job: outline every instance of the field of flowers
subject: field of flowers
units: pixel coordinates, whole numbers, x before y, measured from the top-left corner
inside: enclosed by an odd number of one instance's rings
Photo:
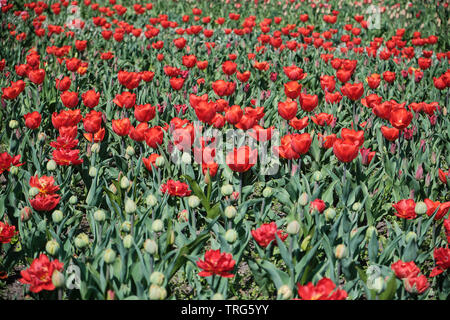
[[[450,122],[448,112],[450,77],[449,11],[447,1],[239,0],[193,1],[152,0],[0,1],[0,299],[63,300],[181,299],[384,300],[450,300]]]

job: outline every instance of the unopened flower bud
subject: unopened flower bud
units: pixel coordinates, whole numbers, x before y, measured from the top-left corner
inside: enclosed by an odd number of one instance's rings
[[[77,204],[78,200],[78,198],[74,195],[69,198],[69,203],[73,205]]]
[[[46,243],[46,248],[45,246],[47,253],[48,253],[53,256],[55,256],[58,252],[60,247],[57,241],[53,239]]]
[[[149,290],[149,298],[152,300],[163,300],[166,298],[167,294],[167,292],[165,288],[158,286],[159,285],[152,284]]]
[[[417,234],[415,232],[411,231],[407,233],[405,237],[406,243],[408,243],[412,241],[416,241],[417,239]]]
[[[104,251],[104,253],[103,258],[105,263],[110,264],[114,262],[116,258],[116,253],[113,249],[109,248]]]
[[[52,218],[53,222],[58,223],[59,223],[63,220],[64,216],[63,217],[63,212],[59,210],[55,210],[52,214]]]
[[[39,194],[40,190],[38,188],[34,187],[33,187],[29,189],[29,196],[32,197],[33,197]]]
[[[232,219],[236,216],[237,212],[236,208],[233,206],[229,206],[225,208],[225,212],[224,213],[227,218]]]
[[[129,233],[131,230],[131,222],[127,221],[124,221],[121,226],[121,228],[120,228],[122,232]]]
[[[163,273],[156,271],[150,275],[150,282],[153,284],[160,286],[164,283],[165,277]]]
[[[197,196],[193,195],[188,198],[188,203],[191,208],[195,208],[199,206],[200,202],[200,200]]]
[[[366,232],[366,240],[369,241],[372,237],[373,236],[377,236],[378,234],[377,229],[373,226],[369,226]]]
[[[123,239],[123,244],[126,249],[130,249],[132,247],[133,243],[133,237],[130,234],[126,235]]]
[[[44,132],[39,132],[39,134],[37,136],[37,140],[40,141],[40,142],[45,141],[45,140],[47,136]]]
[[[288,300],[292,299],[293,295],[293,292],[291,288],[287,285],[282,285],[278,290],[278,292],[277,293],[280,298],[284,300]]]
[[[417,202],[415,208],[415,213],[419,215],[424,214],[427,212],[427,204],[426,206],[425,202],[421,201],[419,202]]]
[[[268,198],[272,196],[273,192],[273,189],[271,187],[268,187],[264,188],[264,189],[262,193],[264,198]]]
[[[159,219],[157,219],[153,221],[152,226],[152,230],[155,232],[159,232],[163,230],[164,224],[163,226],[163,221]]]
[[[125,176],[123,176],[120,181],[120,186],[122,189],[126,189],[130,186],[130,182],[128,178]]]
[[[286,232],[291,235],[294,235],[299,233],[300,229],[300,225],[298,221],[297,220],[293,220],[287,225]]]
[[[105,221],[106,217],[106,215],[104,211],[104,210],[99,209],[101,210],[96,210],[94,213],[94,217],[95,221],[100,222],[101,222]]]
[[[177,216],[177,220],[180,222],[187,222],[188,220],[189,215],[187,210],[185,209],[181,211],[180,211]]]
[[[147,206],[152,207],[154,207],[158,202],[156,197],[152,194],[151,194],[147,196],[146,201]]]
[[[27,207],[22,208],[20,212],[21,221],[25,222],[29,220],[31,217],[32,211],[30,207],[26,206]]]
[[[216,293],[212,296],[211,300],[224,300],[224,296],[220,293]]]
[[[336,216],[336,212],[334,208],[327,208],[324,212],[324,214],[326,221],[333,221]]]
[[[384,291],[386,287],[386,283],[383,277],[379,276],[380,277],[375,278],[370,285],[370,289],[373,290],[375,290],[377,294],[379,294]]]
[[[130,156],[134,155],[135,153],[135,149],[131,146],[127,146],[126,150],[126,154]]]
[[[238,235],[235,229],[229,229],[225,234],[225,240],[229,243],[234,243],[236,240]]]
[[[14,129],[18,128],[19,124],[20,123],[16,120],[10,120],[9,125],[10,128],[13,129]]]
[[[148,253],[152,255],[156,254],[158,251],[158,247],[157,243],[153,240],[151,239],[147,239],[144,243],[144,250]]]
[[[352,206],[352,210],[355,211],[359,211],[362,207],[361,203],[359,202],[355,202]]]
[[[348,253],[348,251],[345,245],[343,244],[339,244],[335,249],[335,257],[338,259],[342,259],[347,257]]]
[[[97,174],[97,170],[98,172],[97,168],[92,166],[92,167],[89,168],[89,176],[94,178]]]
[[[308,203],[309,198],[307,193],[305,192],[303,193],[302,193],[299,199],[299,204],[302,206],[306,206]]]
[[[313,177],[314,181],[319,182],[322,178],[323,175],[322,175],[321,171],[316,171],[313,173]]]
[[[230,196],[233,192],[233,186],[229,184],[228,184],[221,186],[221,192],[223,196]]]
[[[109,187],[109,190],[114,194],[118,193],[117,192],[117,189],[115,185],[112,183],[111,183]]]
[[[156,158],[155,163],[156,167],[160,168],[164,166],[165,162],[165,161],[164,157],[160,156],[161,157]]]
[[[169,239],[168,237],[169,243],[168,241],[169,245],[173,245],[175,241],[175,234],[174,230],[171,230],[171,233],[169,235]]]
[[[100,145],[98,143],[94,143],[91,147],[91,152],[96,153],[98,153],[100,150]]]
[[[65,282],[65,278],[63,274],[59,271],[58,270],[54,270],[52,276],[52,282],[55,287],[55,288],[59,288],[63,287]]]
[[[187,165],[192,163],[191,155],[190,154],[185,152],[185,153],[182,154],[181,159],[182,163]]]
[[[15,166],[14,166],[10,168],[10,173],[13,175],[17,175],[19,172],[19,167]]]
[[[137,208],[136,204],[131,198],[127,198],[125,201],[125,212],[128,214],[132,214],[136,212]]]
[[[81,249],[85,247],[89,244],[89,237],[84,233],[80,233],[80,234],[76,236],[74,240],[75,246],[79,249]]]
[[[309,243],[312,237],[313,236],[309,235],[305,237],[301,244],[301,250],[304,251],[308,248]]]

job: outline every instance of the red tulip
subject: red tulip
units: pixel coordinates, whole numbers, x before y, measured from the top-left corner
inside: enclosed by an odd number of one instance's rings
[[[395,215],[400,218],[409,219],[413,219],[417,217],[417,213],[416,215],[415,210],[416,203],[411,199],[404,199],[392,205],[394,206],[392,207],[396,210]]]
[[[226,157],[226,163],[230,168],[232,170],[236,172],[243,172],[247,171],[256,164],[257,156],[257,149],[251,150],[249,146],[243,146],[239,148],[234,148],[234,150],[228,153]]]
[[[25,114],[24,116],[25,120],[25,124],[27,128],[32,129],[37,129],[40,125],[42,118],[41,114],[39,112],[35,111],[34,112]]]
[[[278,112],[282,118],[288,121],[292,119],[296,116],[298,110],[298,106],[296,101],[294,100],[290,101],[288,100],[284,102],[278,102]]]
[[[305,133],[301,134],[292,134],[291,137],[291,146],[294,151],[299,154],[302,155],[307,153],[309,149],[312,142],[312,139],[309,133]]]
[[[298,82],[294,81],[287,82],[289,83],[284,84],[284,91],[287,97],[294,100],[300,95],[302,86]]]
[[[129,119],[130,118],[125,118],[121,119],[113,119],[112,122],[112,128],[115,133],[120,136],[124,136],[128,135],[131,127],[131,123]]]
[[[333,152],[338,159],[340,161],[346,163],[353,161],[357,156],[359,151],[359,147],[353,141],[349,140],[346,140],[338,139],[334,142],[333,147]]]

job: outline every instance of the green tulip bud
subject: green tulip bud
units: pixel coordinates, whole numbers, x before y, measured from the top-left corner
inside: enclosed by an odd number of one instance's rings
[[[359,211],[362,207],[361,203],[359,202],[355,202],[352,206],[352,210],[355,211]]]
[[[31,217],[32,211],[30,207],[26,206],[22,208],[20,212],[21,221],[25,222],[29,220]]]
[[[53,222],[58,223],[59,223],[63,220],[64,216],[63,217],[63,212],[59,210],[55,210],[52,214],[52,218]]]
[[[369,226],[369,227],[366,232],[366,236],[365,236],[367,241],[369,241],[372,237],[373,236],[377,236],[378,234],[378,233],[377,229],[373,226]]]
[[[407,233],[405,237],[406,243],[408,243],[412,241],[416,241],[417,239],[417,234],[415,232],[411,231]]]
[[[299,233],[300,229],[300,225],[298,221],[297,220],[293,220],[287,225],[286,232],[291,235],[294,235]]]
[[[169,243],[170,245],[174,244],[175,240],[175,232],[172,230],[169,236]]]
[[[368,282],[368,286],[370,288],[368,289],[375,290],[378,295],[386,289],[386,282],[383,277],[380,276],[372,280],[370,284]]]
[[[19,124],[20,123],[16,120],[10,120],[9,125],[10,128],[13,129],[14,129],[18,128]]]
[[[69,203],[73,205],[77,204],[78,200],[78,198],[74,195],[69,198]]]
[[[336,212],[335,209],[331,208],[327,208],[324,212],[324,214],[326,221],[333,221],[336,216]]]
[[[75,237],[74,241],[75,245],[78,249],[81,249],[85,247],[89,244],[89,238],[85,233],[81,233]]]
[[[133,243],[133,237],[130,234],[126,235],[123,239],[123,244],[126,249],[130,249],[132,247]]]
[[[262,192],[264,198],[268,198],[272,196],[273,192],[273,189],[270,187],[266,187],[265,189],[264,187],[263,194]]]
[[[55,256],[58,252],[60,247],[57,241],[53,239],[53,240],[48,241],[46,244],[46,250],[50,255]]]
[[[144,243],[144,250],[148,253],[152,255],[156,254],[158,251],[158,247],[157,243],[153,240],[151,239],[147,239]]]
[[[150,282],[153,284],[160,286],[164,283],[165,277],[163,273],[156,271],[152,273],[150,277]]]
[[[17,175],[19,172],[19,167],[14,166],[10,168],[10,173],[13,175]]]
[[[115,185],[112,183],[111,183],[109,187],[109,190],[114,194],[118,193],[117,192],[117,189]]]
[[[225,208],[225,212],[224,213],[227,218],[232,219],[236,216],[237,212],[236,208],[233,206],[229,206]]]
[[[189,197],[188,200],[189,207],[194,208],[198,207],[200,203],[200,199],[197,196],[193,195]]]
[[[92,166],[92,167],[89,168],[89,176],[91,177],[95,177],[97,174],[97,170],[98,172],[97,168]]]
[[[60,288],[64,287],[65,282],[65,278],[63,274],[59,271],[58,270],[54,270],[52,274],[52,282],[55,287],[56,288]]]
[[[29,196],[32,197],[33,197],[39,194],[40,190],[38,188],[34,187],[33,187],[29,189]]]
[[[131,230],[131,222],[129,221],[124,221],[121,226],[121,231],[127,233],[129,233]]]
[[[130,156],[134,155],[135,153],[135,149],[131,146],[127,146],[126,150],[126,154]]]
[[[101,210],[96,210],[94,213],[94,220],[98,222],[102,222],[105,221],[106,217],[105,211],[100,209]]]
[[[417,201],[415,208],[415,213],[419,215],[425,214],[426,213],[428,209],[426,203],[422,201],[418,202]]]
[[[309,243],[312,237],[312,235],[309,235],[305,237],[301,244],[301,250],[304,251],[308,248]]]
[[[152,207],[153,207],[158,203],[157,199],[153,194],[149,194],[146,199],[146,202],[147,206]]]
[[[126,176],[123,176],[120,181],[120,187],[123,189],[127,189],[130,185],[131,184],[129,180]]]
[[[136,204],[131,198],[127,198],[125,201],[125,212],[128,214],[132,214],[136,212],[137,208]]]
[[[152,284],[149,290],[149,298],[152,300],[163,300],[166,298],[167,294],[167,292],[165,288],[158,286],[159,285]]]
[[[229,184],[228,184],[221,186],[221,192],[223,196],[230,196],[233,192],[233,186]]]
[[[288,300],[292,299],[293,295],[293,292],[291,288],[287,285],[282,285],[278,290],[278,292],[277,293],[280,298],[284,300]]]
[[[45,140],[47,136],[44,132],[39,132],[39,134],[37,136],[37,140],[40,142],[45,141]]]
[[[303,192],[300,197],[299,200],[299,204],[302,206],[306,206],[308,204],[309,200],[308,194],[305,192]]]
[[[91,152],[96,153],[98,153],[100,151],[100,147],[99,143],[95,143],[93,144],[92,144],[91,148]]]
[[[348,251],[345,245],[343,244],[339,244],[335,249],[335,257],[340,260],[341,259],[346,258],[348,254]]]
[[[181,157],[181,159],[182,163],[188,165],[189,163],[190,165],[192,161],[191,156],[189,153],[184,152]]]
[[[159,156],[161,157],[156,158],[155,163],[156,167],[160,168],[164,166],[165,162],[165,160],[163,156]]]
[[[159,232],[163,230],[164,225],[162,220],[158,219],[157,219],[153,221],[152,226],[152,230],[155,232]]]
[[[103,258],[105,263],[110,264],[114,262],[116,258],[116,252],[112,249],[109,248],[104,251]]]
[[[235,229],[229,229],[225,234],[225,238],[228,243],[234,243],[236,240],[238,235]]]
[[[211,300],[224,300],[224,296],[220,293],[216,293],[212,296]]]
[[[313,173],[313,177],[314,181],[318,182],[322,179],[323,175],[322,175],[321,171],[316,171]]]

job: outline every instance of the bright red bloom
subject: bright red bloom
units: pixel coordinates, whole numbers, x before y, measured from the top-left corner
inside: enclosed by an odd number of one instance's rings
[[[39,189],[39,193],[43,195],[53,194],[57,191],[59,190],[59,186],[55,185],[55,181],[53,177],[49,176],[44,176],[40,177],[36,176],[32,176],[29,181],[29,183],[30,187],[34,187],[38,189]]]
[[[284,85],[284,91],[287,97],[291,99],[295,99],[300,95],[301,91],[302,85],[300,84],[296,81],[291,81],[285,84]]]
[[[204,256],[204,260],[199,260],[196,262],[198,267],[204,271],[199,272],[199,276],[206,277],[216,275],[227,278],[231,278],[235,276],[229,272],[233,270],[236,263],[231,254],[223,252],[221,252],[219,248],[218,250],[207,250]]]
[[[251,150],[250,146],[242,146],[239,148],[234,148],[234,150],[228,153],[226,157],[226,163],[230,168],[232,170],[236,172],[243,172],[247,171],[251,168],[256,164],[257,156],[257,149]]]
[[[392,264],[391,267],[395,274],[398,278],[402,279],[410,277],[414,277],[418,275],[420,272],[420,270],[413,261],[407,262],[403,262],[402,260],[398,260],[398,261]]]
[[[309,133],[305,133],[301,134],[292,134],[291,137],[291,146],[294,151],[299,154],[302,155],[307,153],[311,145],[312,141],[312,139]]]
[[[334,78],[334,76],[324,75],[320,77],[320,83],[322,90],[326,91],[330,93],[331,93],[335,90],[335,86],[336,82]]]
[[[52,123],[56,130],[62,127],[73,127],[77,125],[82,119],[81,111],[78,109],[74,109],[76,110],[62,110],[59,114],[55,112],[52,115]]]
[[[243,111],[239,105],[233,105],[226,111],[225,118],[227,122],[234,125],[240,122],[241,119],[243,115]]]
[[[395,72],[387,71],[386,70],[383,74],[383,78],[386,82],[391,83],[395,81],[396,76]]]
[[[216,114],[216,110],[215,103],[213,102],[209,102],[201,100],[195,108],[195,112],[197,116],[200,121],[206,123],[210,123],[215,116]]]
[[[341,89],[342,94],[352,100],[355,101],[360,99],[364,93],[364,88],[362,83],[353,83],[355,84],[346,83]]]
[[[189,196],[192,192],[189,188],[188,184],[184,183],[180,181],[177,181],[170,179],[164,184],[162,184],[160,189],[163,194],[168,192],[170,196],[175,196],[182,197]]]
[[[413,219],[417,217],[415,210],[416,203],[411,199],[404,199],[392,205],[395,210],[396,210],[395,215],[400,218],[409,219]]]
[[[292,81],[296,81],[304,79],[307,75],[306,73],[303,73],[303,69],[298,67],[294,65],[286,67],[283,67],[283,70],[287,77]]]
[[[52,281],[52,275],[55,270],[61,271],[64,265],[56,259],[51,262],[45,254],[40,254],[39,258],[34,259],[29,268],[21,271],[22,278],[18,280],[23,284],[31,285],[30,286],[29,290],[34,293],[38,293],[43,290],[52,291],[56,288],[55,287]]]
[[[316,210],[320,213],[326,208],[326,205],[324,201],[320,199],[316,199],[310,203],[310,209],[313,210],[315,209]]]
[[[359,147],[363,145],[364,141],[364,131],[362,130],[358,131],[346,128],[342,128],[341,133],[341,135],[342,139],[347,140],[353,141],[355,144],[359,146]]]
[[[14,236],[19,233],[16,231],[15,230],[15,226],[11,226],[6,222],[1,222],[0,220],[0,244],[2,243],[4,244],[9,243]]]
[[[158,145],[162,144],[164,135],[162,128],[159,126],[154,126],[156,127],[149,128],[145,134],[145,138],[146,144],[150,147],[154,149],[156,149]]]
[[[125,91],[126,92],[122,92],[122,94],[117,94],[113,102],[121,108],[125,108],[128,109],[133,108],[136,102],[136,94]]]
[[[428,199],[424,199],[424,201],[427,207],[427,212],[425,213],[429,216],[432,216],[436,211],[436,214],[434,218],[435,220],[439,220],[445,216],[449,210],[450,208],[450,202],[447,202],[441,203],[438,201],[433,201],[427,198]]]
[[[102,119],[102,113],[94,110],[91,110],[91,112],[87,114],[83,120],[84,129],[89,133],[94,133],[100,130]]]
[[[289,122],[289,125],[296,130],[301,130],[307,127],[307,126],[309,122],[309,118],[306,116],[300,119],[299,119],[296,117],[292,118]]]
[[[55,80],[56,84],[56,87],[58,90],[63,92],[68,90],[69,89],[71,85],[71,81],[69,77],[65,76],[65,77],[61,79],[57,79]]]
[[[80,150],[74,149],[75,150],[67,149],[55,149],[53,152],[52,157],[53,155],[53,160],[59,165],[65,166],[72,165],[78,165],[82,163],[83,163],[83,159],[79,159],[79,156]]]
[[[142,122],[147,122],[151,120],[155,117],[156,113],[156,107],[152,106],[149,104],[144,104],[142,105],[136,105],[135,108],[134,114],[137,121]]]
[[[313,116],[311,116],[311,120],[316,124],[320,126],[331,125],[334,119],[334,116],[331,114],[326,113],[322,112],[323,113],[316,114]]]
[[[25,163],[20,163],[20,161],[21,155],[17,155],[13,157],[6,152],[0,154],[0,176],[4,171],[9,171],[12,166],[18,167],[23,165]]]
[[[232,61],[228,61],[230,60],[226,61],[222,64],[222,70],[226,75],[230,76],[235,73],[237,68],[237,64]]]
[[[137,141],[144,141],[145,139],[145,135],[148,129],[148,124],[146,123],[139,123],[135,128],[132,126],[130,127],[129,136],[132,140]]]
[[[37,111],[33,111],[35,112],[25,114],[24,116],[25,120],[25,124],[27,128],[32,129],[37,129],[40,125],[42,118],[41,114]]]
[[[63,103],[66,108],[72,109],[77,106],[78,102],[78,94],[79,93],[75,92],[64,91],[60,96]]]
[[[112,122],[112,128],[114,132],[120,136],[124,136],[128,135],[131,127],[131,123],[129,119],[130,118],[125,118],[121,119],[113,119]]]
[[[432,271],[429,277],[433,277],[438,275],[444,272],[445,270],[450,269],[450,248],[435,248],[434,253],[434,258],[436,266]]]
[[[379,85],[381,80],[381,78],[379,74],[373,73],[375,74],[372,74],[368,77],[366,79],[370,88],[372,89],[376,89]]]
[[[296,115],[298,110],[298,106],[296,101],[294,100],[290,101],[288,100],[284,102],[281,102],[283,101],[278,102],[278,112],[282,118],[289,121],[289,120],[293,119]]]
[[[145,166],[150,172],[154,169],[152,168],[158,168],[155,163],[157,158],[161,156],[160,155],[155,153],[152,153],[148,158],[144,158],[142,159]]]
[[[298,294],[301,300],[345,300],[347,297],[347,292],[341,289],[336,289],[336,285],[332,281],[331,279],[324,277],[316,283],[318,284],[314,286],[312,282],[310,282],[306,285],[303,286],[297,283]]]
[[[91,133],[83,133],[83,136],[90,142],[96,142],[94,143],[100,142],[104,139],[105,133],[105,128],[101,128],[100,130],[93,134]]]
[[[403,108],[399,108],[391,111],[389,120],[392,126],[398,129],[398,130],[402,130],[406,128],[410,124],[413,117],[412,113]]]
[[[347,163],[352,161],[357,157],[359,150],[359,148],[357,144],[350,140],[337,139],[334,143],[333,146],[333,152],[338,159],[339,161]]]
[[[30,200],[31,206],[37,211],[50,211],[52,210],[58,205],[61,198],[59,195],[55,194],[46,195],[38,194],[35,198],[31,199]]]
[[[251,75],[251,73],[250,71],[246,71],[242,73],[241,72],[237,71],[236,75],[237,79],[243,83],[246,83],[249,79]]]
[[[256,242],[262,247],[265,248],[273,241],[276,240],[274,235],[276,235],[283,241],[287,238],[288,234],[286,234],[281,230],[277,230],[277,226],[275,222],[272,222],[267,224],[263,224],[258,228],[254,230],[251,230],[251,233]]]
[[[217,95],[221,97],[224,96],[229,96],[233,94],[236,88],[236,83],[232,82],[227,82],[223,80],[218,80],[212,83],[212,87],[214,91]]]
[[[28,73],[28,77],[30,81],[34,83],[39,85],[39,84],[43,83],[45,76],[45,70],[43,69],[38,69],[34,70],[30,70]]]
[[[118,81],[129,90],[130,90],[134,89],[138,87],[141,80],[141,77],[139,73],[134,72],[130,72],[122,70],[118,72]]]
[[[380,128],[383,135],[387,140],[391,141],[395,141],[399,136],[400,131],[398,129],[394,128],[390,128],[385,126],[381,126],[381,128]]]
[[[447,184],[447,179],[450,175],[450,170],[447,171],[449,172],[446,172],[439,168],[438,171],[438,177],[441,182],[445,184]]]
[[[82,98],[83,104],[89,108],[93,108],[97,106],[99,102],[100,94],[101,93],[98,93],[94,90],[90,90],[82,94]]]
[[[169,80],[171,87],[175,90],[180,90],[182,87],[184,83],[185,79],[183,78],[176,78],[174,77]]]
[[[305,93],[301,93],[299,99],[301,107],[304,111],[309,112],[313,111],[317,106],[318,104],[318,96],[316,95],[310,95]]]

